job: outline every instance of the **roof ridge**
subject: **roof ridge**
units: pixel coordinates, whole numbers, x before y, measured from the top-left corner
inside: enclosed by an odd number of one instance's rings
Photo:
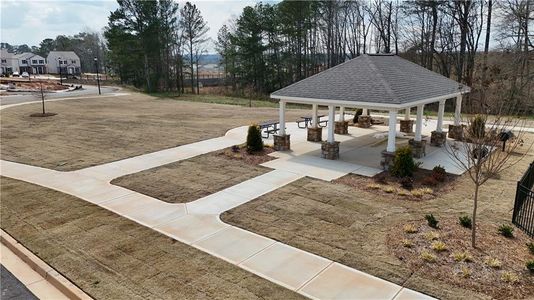
[[[380,83],[383,85],[387,92],[392,98],[396,103],[400,103],[400,101],[389,84],[382,75],[380,70],[378,69],[374,63],[369,57],[369,55],[365,55],[366,59],[369,61],[369,65],[375,72],[375,73],[380,80]],[[395,55],[390,55],[393,56]]]

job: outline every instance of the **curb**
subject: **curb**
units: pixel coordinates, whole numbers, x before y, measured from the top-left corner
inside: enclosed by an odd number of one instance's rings
[[[53,286],[70,299],[87,300],[93,299],[74,284],[58,272],[35,255],[2,229],[0,229],[0,241],[16,255]]]

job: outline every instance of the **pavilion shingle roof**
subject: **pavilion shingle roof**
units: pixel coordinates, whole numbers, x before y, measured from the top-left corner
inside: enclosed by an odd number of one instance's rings
[[[316,99],[325,101],[334,100],[399,105],[469,91],[469,87],[462,85],[455,81],[395,55],[363,55],[302,80],[272,93],[271,98],[294,97]]]

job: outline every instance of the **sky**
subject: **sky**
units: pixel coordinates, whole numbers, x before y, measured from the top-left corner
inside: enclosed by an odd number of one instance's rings
[[[30,46],[38,46],[41,41],[46,38],[54,38],[58,35],[73,35],[82,31],[92,31],[101,32],[103,27],[107,25],[107,19],[110,12],[119,7],[115,0],[80,0],[76,1],[66,0],[0,0],[0,20],[1,26],[0,41],[15,45],[26,44]],[[231,19],[239,16],[243,8],[250,5],[254,5],[255,0],[228,1],[222,0],[189,1],[197,5],[209,27],[208,37],[216,40],[218,30]],[[214,52],[213,45],[209,45],[208,52]],[[180,7],[185,1],[179,1]]]

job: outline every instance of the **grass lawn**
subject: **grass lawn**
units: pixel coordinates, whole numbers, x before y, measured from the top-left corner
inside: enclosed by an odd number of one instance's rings
[[[509,286],[503,283],[484,290],[489,285],[475,284],[478,288],[440,279],[435,270],[440,265],[407,265],[394,252],[405,237],[401,234],[396,234],[398,229],[409,223],[425,224],[424,215],[432,213],[440,220],[448,219],[457,220],[459,216],[470,213],[472,209],[472,185],[470,179],[465,175],[457,179],[449,191],[431,200],[417,201],[400,200],[370,191],[364,187],[351,186],[308,178],[304,178],[224,213],[220,218],[225,222],[286,243],[416,290],[444,299],[479,299],[490,298],[489,294],[502,298],[509,295],[526,297],[534,292],[534,276],[525,274],[524,261],[519,262],[523,278],[521,286]],[[534,148],[518,164],[502,173],[500,178],[489,180],[481,189],[478,219],[485,228],[495,228],[502,224],[510,224],[515,192],[516,182],[534,158]],[[523,255],[515,257],[515,252],[502,251],[503,247],[507,248],[506,239],[481,250],[498,255],[511,255],[500,260],[504,262],[514,259],[522,259]],[[503,266],[504,271],[515,266]],[[523,250],[526,254],[527,248],[523,244]],[[528,141],[532,141],[533,136],[529,135]],[[490,232],[497,237],[496,230]],[[464,239],[468,239],[468,231]],[[479,280],[475,278],[467,280]]]
[[[33,118],[28,115],[40,111],[40,104],[29,104],[2,110],[0,114],[1,140],[0,150],[2,159],[63,171],[74,170],[190,143],[224,135],[227,130],[265,120],[278,118],[278,110],[274,108],[252,108],[194,102],[178,101],[153,97],[138,93],[133,93],[128,96],[73,100],[51,102],[47,103],[47,111],[58,113],[55,117]],[[298,119],[302,115],[311,111],[290,110],[286,113],[288,122]],[[201,98],[210,96],[197,96]]]
[[[270,171],[270,169],[260,166],[247,163],[241,160],[228,158],[222,151],[217,151],[185,160],[121,177],[115,179],[110,183],[171,203],[183,203],[190,202],[232,186]]]
[[[155,231],[94,205],[66,194],[24,182],[1,177],[1,227],[34,253],[72,281],[88,294],[97,299],[284,299],[295,299],[303,297],[286,289],[194,248],[173,240]]]

